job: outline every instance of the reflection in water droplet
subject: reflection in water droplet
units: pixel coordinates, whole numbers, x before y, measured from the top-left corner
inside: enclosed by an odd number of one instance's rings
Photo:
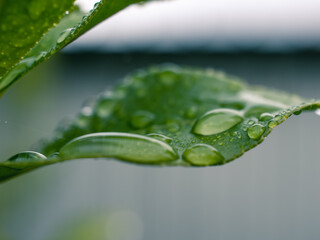
[[[131,126],[138,129],[144,128],[150,125],[154,122],[155,118],[155,116],[153,113],[146,111],[138,111],[133,114],[133,115],[130,122]]]
[[[43,161],[47,159],[43,154],[37,152],[31,151],[26,151],[19,153],[9,158],[7,161],[14,162],[30,162],[39,161]]]
[[[58,36],[57,42],[58,44],[64,41],[69,35],[73,29],[74,28],[69,28],[60,33],[59,38]]]
[[[259,140],[265,131],[266,130],[265,126],[264,126],[261,124],[255,124],[249,128],[248,131],[248,135],[251,139],[255,140]]]
[[[217,110],[210,111],[206,113],[201,117],[198,120],[193,127],[192,132],[196,134],[203,135],[208,136],[206,135],[211,135],[223,132],[233,127],[243,121],[243,118],[239,112],[235,110],[227,109],[215,109]]]
[[[161,134],[153,133],[147,134],[148,137],[154,138],[167,143],[171,143],[172,142],[172,138],[166,136]]]
[[[131,162],[140,163],[158,163],[175,160],[179,157],[170,145],[156,139],[135,134],[108,132],[104,133],[97,133],[85,135],[75,139],[65,145],[60,152],[61,158],[66,159],[89,158],[115,158]]]
[[[268,121],[272,119],[273,119],[274,115],[269,113],[262,113],[259,118],[260,121]]]
[[[218,165],[224,163],[224,158],[214,147],[204,144],[198,144],[189,148],[183,153],[182,158],[186,161],[193,165],[198,166]]]

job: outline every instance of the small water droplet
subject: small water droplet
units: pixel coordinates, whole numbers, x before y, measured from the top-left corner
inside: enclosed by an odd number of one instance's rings
[[[270,121],[268,124],[268,125],[269,128],[273,128],[277,126],[278,125],[276,121]]]
[[[51,161],[59,161],[60,159],[60,153],[58,152],[54,152],[56,153],[53,153],[47,158]]]
[[[172,142],[172,138],[166,136],[161,134],[155,133],[151,133],[146,135],[149,137],[154,138],[167,143],[171,143]]]
[[[130,122],[131,126],[138,129],[144,128],[151,125],[154,121],[155,120],[155,116],[153,113],[146,111],[138,111],[133,114],[133,115]]]
[[[178,157],[177,153],[173,150],[171,146],[166,143],[153,138],[135,134],[111,132],[106,132],[104,133],[97,133],[85,135],[77,138],[71,141],[61,148],[60,152],[62,160],[63,159],[92,158],[115,158],[131,162],[140,163],[149,163],[153,164],[176,160]]]
[[[31,151],[26,151],[19,153],[9,158],[7,161],[12,162],[30,162],[39,161],[43,161],[47,159],[43,154],[37,152]]]
[[[248,123],[249,126],[253,125],[255,122],[254,120],[249,120]]]
[[[284,117],[280,115],[276,115],[274,118],[275,121],[281,121],[283,118]]]
[[[208,136],[206,135],[211,135],[223,132],[233,127],[243,121],[243,117],[241,115],[239,111],[228,109],[215,109],[217,110],[210,111],[206,113],[202,116],[198,120],[193,127],[192,132],[196,134],[203,135]]]
[[[274,118],[274,115],[269,113],[262,113],[259,118],[260,121],[268,121]]]
[[[197,166],[201,166],[216,165],[224,164],[224,158],[218,151],[218,150],[213,147],[209,145],[203,144],[197,144],[193,146],[184,151],[182,158],[186,161],[193,165]]]
[[[109,117],[111,114],[113,110],[115,103],[112,98],[108,98],[110,97],[102,99],[97,103],[97,106],[95,108],[96,113],[99,117],[104,118]]]
[[[315,112],[316,115],[320,116],[320,109],[317,109]]]
[[[266,129],[264,125],[256,123],[258,124],[255,124],[248,129],[248,135],[251,139],[255,140],[259,140],[265,131]]]
[[[59,38],[58,36],[57,42],[58,44],[64,41],[69,35],[73,30],[73,28],[69,28],[60,33]]]
[[[280,110],[282,109],[276,106],[268,105],[257,105],[252,107],[245,112],[245,117],[259,117],[261,114],[266,113],[270,113],[275,112]]]

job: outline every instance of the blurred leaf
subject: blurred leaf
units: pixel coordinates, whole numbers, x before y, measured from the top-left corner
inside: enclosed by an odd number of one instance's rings
[[[61,123],[55,134],[54,138],[48,141],[43,141],[39,150],[49,157],[47,161],[44,157],[22,157],[19,161],[13,160],[0,163],[0,178],[3,180],[40,166],[66,160],[84,158],[114,158],[134,163],[145,164],[195,166],[219,165],[227,163],[237,158],[263,141],[273,128],[283,122],[293,114],[299,114],[303,111],[320,108],[320,101],[306,100],[295,95],[259,87],[248,85],[237,78],[210,69],[204,70],[178,67],[171,65],[167,65],[139,71],[127,77],[124,83],[112,92],[106,92],[84,107],[74,120]],[[19,159],[16,155],[13,159]]]
[[[67,0],[59,1],[59,5],[56,1],[48,0],[42,1],[38,0],[26,1],[12,1],[4,0],[2,8],[0,3],[0,23],[0,94],[23,75],[38,64],[47,59],[55,53],[97,24],[133,3],[143,2],[146,0],[102,0],[95,5],[94,9],[87,13],[82,12],[73,5],[74,0]],[[62,17],[62,21],[57,24]]]

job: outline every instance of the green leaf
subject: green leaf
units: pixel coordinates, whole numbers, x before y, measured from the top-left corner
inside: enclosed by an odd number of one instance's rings
[[[37,149],[49,158],[33,152],[21,153],[0,164],[0,180],[5,180],[9,178],[41,166],[67,160],[85,158],[112,158],[140,164],[196,166],[219,165],[227,163],[237,158],[263,141],[268,134],[277,126],[293,114],[299,114],[303,111],[320,108],[320,101],[308,100],[286,93],[248,85],[237,78],[210,69],[204,70],[178,67],[173,65],[166,65],[139,71],[127,77],[124,83],[113,91],[105,92],[84,107],[76,118],[71,121],[63,121],[58,128],[53,139],[41,142]]]
[[[5,0],[0,3],[0,80],[0,84],[2,81],[2,77],[11,70],[13,69],[15,65],[19,63],[23,58],[36,44],[50,28],[51,28],[65,15],[66,11],[72,11],[74,0],[63,0],[58,3],[53,0],[34,0],[30,1],[18,0],[13,1]]]
[[[59,1],[59,4],[52,0],[47,0],[43,1],[39,0],[25,1],[11,1],[5,0],[0,7],[0,50],[0,95],[11,85],[23,75],[38,64],[47,59],[90,29],[102,21],[118,12],[131,4],[146,1],[144,0],[102,0],[95,5],[94,9],[87,13],[82,12],[73,5],[74,0],[67,0]],[[56,25],[61,18],[60,23]]]

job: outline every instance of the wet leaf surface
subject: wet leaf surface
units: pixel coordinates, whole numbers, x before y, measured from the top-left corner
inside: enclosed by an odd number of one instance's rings
[[[97,98],[83,107],[77,117],[69,121],[62,122],[57,129],[52,139],[41,141],[36,150],[44,154],[48,159],[30,159],[18,162],[10,161],[2,162],[0,166],[0,179],[5,180],[11,177],[44,165],[72,159],[89,158],[117,159],[133,163],[174,166],[202,166],[221,165],[229,162],[239,157],[263,141],[268,134],[278,125],[294,114],[299,115],[302,111],[320,109],[320,101],[307,100],[297,96],[274,90],[249,85],[235,77],[210,69],[201,69],[183,68],[173,65],[163,65],[136,72],[125,78],[124,83],[111,91],[100,94]]]

